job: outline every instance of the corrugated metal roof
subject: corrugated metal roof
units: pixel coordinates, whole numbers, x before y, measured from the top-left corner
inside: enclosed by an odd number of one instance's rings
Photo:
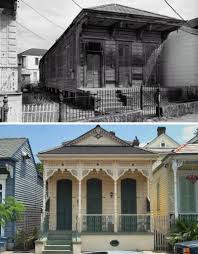
[[[87,146],[77,145],[75,146],[62,146],[58,148],[50,150],[49,150],[46,152],[42,152],[39,154],[134,154],[138,155],[145,154],[153,154],[152,152],[144,150],[144,149],[138,147],[126,146],[102,146],[104,145],[96,146]]]
[[[87,9],[89,9],[101,11],[113,12],[127,14],[143,16],[152,17],[170,19],[176,19],[168,16],[167,16],[142,10],[130,7],[117,4],[106,4],[108,5],[103,5],[90,8]]]
[[[31,56],[42,56],[48,51],[46,49],[42,49],[32,48],[30,49],[29,49],[25,51],[20,53],[18,56],[26,55]]]
[[[25,138],[6,138],[4,139],[0,139],[0,158],[11,158],[14,154],[27,139]]]

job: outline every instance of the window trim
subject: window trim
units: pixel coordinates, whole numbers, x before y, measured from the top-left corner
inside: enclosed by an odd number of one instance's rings
[[[6,190],[6,183],[7,175],[0,175],[0,185],[2,185],[2,203],[4,203],[5,196],[6,192],[5,194]],[[1,237],[4,237],[5,235],[5,231],[3,227],[1,227]]]

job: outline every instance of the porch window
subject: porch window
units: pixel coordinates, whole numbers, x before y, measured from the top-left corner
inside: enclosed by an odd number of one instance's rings
[[[196,212],[196,191],[195,193],[196,188],[196,184],[191,183],[189,180],[187,180],[185,176],[180,176],[179,179],[179,185],[180,203],[180,212],[183,213],[190,213]]]

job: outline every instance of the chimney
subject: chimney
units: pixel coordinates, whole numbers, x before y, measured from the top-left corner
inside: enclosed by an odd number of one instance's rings
[[[137,146],[137,148],[140,144],[139,139],[138,141],[137,135],[133,141],[132,146]]]
[[[166,133],[166,127],[158,127],[157,130],[157,135],[159,136]]]

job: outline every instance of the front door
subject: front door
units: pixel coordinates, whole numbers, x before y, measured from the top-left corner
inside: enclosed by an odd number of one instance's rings
[[[121,215],[122,213],[121,222],[121,227],[122,231],[128,232],[132,232],[136,231],[137,227],[137,220],[136,216],[132,216],[137,214],[136,192],[136,180],[132,179],[125,179],[121,181]]]
[[[61,180],[57,182],[57,230],[72,230],[72,181],[70,180]]]
[[[131,45],[128,43],[119,43],[118,46],[118,86],[124,88],[130,87],[132,84],[132,78],[131,59]]]
[[[87,88],[97,88],[101,87],[101,55],[99,54],[87,54]]]
[[[87,226],[87,231],[94,232],[101,232],[102,228],[102,218],[98,215],[102,215],[102,181],[99,179],[89,179],[87,182]]]

